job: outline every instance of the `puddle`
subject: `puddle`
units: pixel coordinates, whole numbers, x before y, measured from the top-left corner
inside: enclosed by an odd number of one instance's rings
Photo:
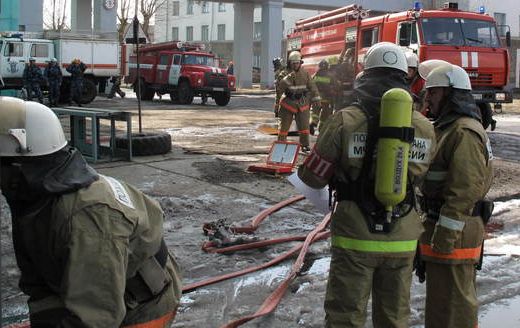
[[[479,328],[495,328],[493,327],[509,328],[520,327],[520,296],[517,296],[511,299],[502,300],[492,305],[491,304],[492,308],[488,310],[482,312],[479,317]]]

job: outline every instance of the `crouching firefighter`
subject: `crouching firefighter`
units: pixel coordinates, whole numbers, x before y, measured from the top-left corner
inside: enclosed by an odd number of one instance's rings
[[[27,296],[31,327],[169,327],[174,318],[180,297],[180,283],[179,270],[163,239],[163,213],[158,203],[131,186],[110,177],[100,175],[91,168],[77,150],[68,146],[58,118],[50,109],[41,104],[8,97],[0,97],[0,155],[1,189],[11,210],[13,239],[16,260],[21,272],[19,286]]]
[[[302,63],[301,54],[297,51],[292,51],[288,57],[289,73],[281,80],[276,89],[276,94],[275,112],[278,111],[281,122],[278,134],[278,140],[285,141],[287,137],[293,118],[295,119],[300,139],[300,143],[303,151],[306,152],[310,150],[309,130],[310,116],[310,107],[311,103],[315,105],[320,106],[321,99],[317,88],[309,73],[301,67]]]
[[[426,101],[429,107],[429,115],[433,118],[438,148],[422,188],[423,200],[421,205],[427,217],[424,223],[425,231],[421,238],[420,248],[423,261],[425,261],[426,285],[425,328],[443,327],[472,328],[478,325],[478,303],[475,284],[476,274],[475,268],[481,260],[485,224],[491,215],[493,202],[483,200],[492,183],[492,154],[489,139],[481,123],[480,111],[471,94],[470,78],[463,68],[447,63],[439,63],[426,75]]]
[[[365,327],[368,300],[372,293],[372,319],[374,327],[408,327],[410,289],[412,268],[418,239],[422,231],[421,221],[414,207],[414,185],[427,171],[435,146],[434,132],[431,123],[419,113],[412,111],[412,100],[407,90],[406,76],[407,70],[406,58],[401,49],[394,44],[383,42],[370,47],[365,57],[365,72],[357,79],[354,91],[358,102],[336,112],[319,136],[317,142],[310,155],[299,169],[298,174],[302,181],[312,188],[321,188],[329,184],[335,189],[337,203],[333,209],[331,228],[332,236],[332,255],[325,301],[325,326],[329,328],[352,327]]]

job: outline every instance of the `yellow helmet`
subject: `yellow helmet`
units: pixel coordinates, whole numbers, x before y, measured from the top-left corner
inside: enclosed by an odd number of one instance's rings
[[[301,55],[302,54],[298,51],[293,51],[289,54],[288,58],[288,62],[300,62],[302,58]]]
[[[338,56],[329,56],[327,59],[327,60],[330,65],[334,65],[338,64],[339,60]]]

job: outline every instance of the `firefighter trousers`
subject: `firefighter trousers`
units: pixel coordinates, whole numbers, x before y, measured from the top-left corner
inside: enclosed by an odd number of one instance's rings
[[[301,111],[296,112],[292,112],[282,107],[279,112],[279,116],[281,120],[278,136],[278,141],[286,141],[289,130],[294,117],[296,123],[299,135],[299,138],[301,146],[309,147],[310,143],[309,133],[310,110],[308,109]]]
[[[473,328],[477,327],[478,321],[478,302],[475,282],[476,276],[475,267],[473,263],[461,264],[443,264],[430,262],[426,262],[426,297],[425,320],[425,328]]]
[[[333,247],[325,301],[325,328],[364,328],[367,315],[367,306],[370,295],[372,292],[372,314],[373,328],[407,328],[410,311],[409,304],[413,262],[413,256],[401,257],[380,257],[353,251],[349,251]]]

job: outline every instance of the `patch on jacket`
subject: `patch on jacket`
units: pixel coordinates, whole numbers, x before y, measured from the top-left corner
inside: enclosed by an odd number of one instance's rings
[[[114,194],[115,199],[121,203],[122,204],[133,209],[135,209],[135,208],[130,196],[123,185],[117,180],[111,177],[101,175],[107,182],[110,186]]]

